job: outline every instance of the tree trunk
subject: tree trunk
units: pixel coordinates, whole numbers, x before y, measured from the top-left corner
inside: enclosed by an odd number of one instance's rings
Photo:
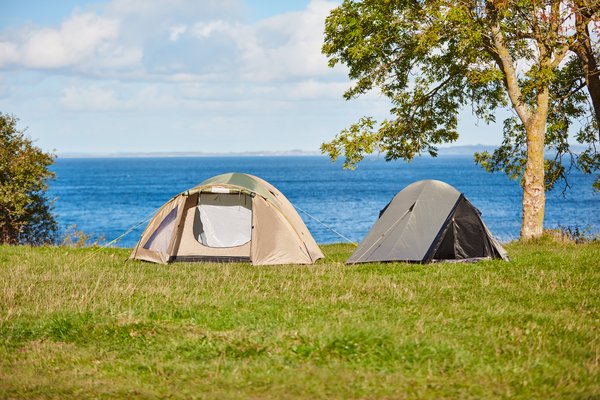
[[[587,62],[587,67],[583,67],[586,72],[586,82],[587,86],[592,102],[595,114],[596,120],[600,130],[600,71],[598,70],[598,66],[593,54],[592,52],[588,57]]]
[[[3,226],[1,232],[1,239],[0,244],[8,245],[12,244],[11,241],[10,229],[6,226]]]
[[[539,110],[531,124],[526,125],[527,139],[527,159],[523,185],[522,214],[521,238],[526,240],[539,237],[543,234],[543,227],[545,204],[544,163],[544,146],[546,115],[543,110]],[[543,116],[538,114],[542,111]]]
[[[578,4],[579,12],[575,13],[576,25],[576,41],[571,45],[571,49],[575,52],[582,64],[586,84],[592,103],[597,124],[600,130],[600,72],[592,44],[589,28],[589,24],[592,19],[593,13],[584,3]]]

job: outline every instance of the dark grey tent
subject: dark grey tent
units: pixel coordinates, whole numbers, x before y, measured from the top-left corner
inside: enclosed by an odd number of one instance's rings
[[[398,193],[381,212],[378,220],[346,263],[381,262],[390,261],[431,262],[437,260],[464,260],[486,258],[500,258],[508,260],[507,253],[493,237],[482,220],[479,212],[462,193],[446,183],[435,180],[425,180],[411,184]]]

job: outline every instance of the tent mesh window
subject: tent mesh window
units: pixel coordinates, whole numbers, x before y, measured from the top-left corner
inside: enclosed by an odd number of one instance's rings
[[[213,194],[201,193],[195,211],[193,227],[193,233],[196,240],[205,246],[218,248],[242,246],[251,240],[252,226],[252,198],[245,194],[240,193],[228,194]]]
[[[177,205],[163,220],[158,227],[152,234],[148,240],[143,247],[147,249],[159,252],[166,252],[170,241],[175,224],[178,209]]]

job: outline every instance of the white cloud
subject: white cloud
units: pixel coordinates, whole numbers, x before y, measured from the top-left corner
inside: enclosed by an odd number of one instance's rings
[[[0,68],[43,69],[62,69],[67,75],[71,69],[79,74],[113,79],[164,80],[218,75],[221,82],[273,82],[296,81],[323,77],[331,79],[345,80],[345,76],[328,68],[326,58],[321,53],[323,37],[324,19],[336,3],[323,0],[312,0],[305,10],[285,13],[251,23],[244,22],[239,11],[245,9],[239,0],[209,0],[201,2],[178,0],[159,0],[150,2],[139,0],[114,0],[107,5],[90,12],[72,14],[56,27],[38,27],[11,34],[0,32]],[[183,37],[196,39],[183,41]]]
[[[125,48],[119,41],[120,25],[118,20],[98,16],[92,12],[91,13],[74,14],[64,20],[58,28],[43,28],[33,29],[22,33],[11,41],[0,42],[0,66],[4,66],[17,64],[30,69],[44,69],[99,66],[114,67],[131,66],[139,63],[142,55],[141,49]]]
[[[140,111],[145,112],[158,110],[162,111],[171,110],[192,110],[205,109],[209,105],[214,108],[216,104],[224,103],[223,101],[206,96],[206,88],[197,88],[193,90],[187,85],[178,86],[171,84],[152,84],[138,85],[134,83],[115,83],[100,85],[81,83],[72,85],[63,90],[60,102],[65,109],[75,111]]]
[[[324,21],[330,10],[335,7],[337,3],[320,0],[313,0],[305,10],[278,15],[258,22],[254,24],[242,24],[238,22],[226,22],[222,20],[202,21],[195,24],[192,30],[192,34],[201,41],[226,37],[232,40],[237,47],[237,70],[230,72],[250,81],[275,81],[320,76],[333,73],[328,67],[326,57],[320,53],[323,41]]]
[[[179,37],[187,31],[187,26],[185,25],[176,25],[171,28],[169,36],[169,40],[173,42],[177,41]]]
[[[248,77],[262,80],[277,79],[284,79],[288,77],[310,77],[324,75],[332,72],[327,65],[326,57],[320,52],[323,41],[324,21],[330,10],[335,7],[336,3],[318,0],[313,0],[305,10],[276,16],[260,22],[255,29],[257,39],[251,43],[245,50],[244,59],[251,67],[244,72]],[[269,43],[274,38],[280,38],[273,43]]]
[[[0,98],[0,105],[10,105],[11,111],[24,116],[41,113],[49,120],[58,121],[56,127],[67,127],[80,136],[63,142],[69,146],[88,146],[94,139],[92,132],[117,120],[128,132],[122,137],[113,132],[101,133],[117,145],[127,147],[125,135],[140,138],[155,134],[161,136],[159,126],[182,125],[177,128],[182,137],[191,135],[190,126],[197,126],[194,132],[264,137],[260,143],[252,139],[238,141],[240,146],[267,146],[284,131],[291,141],[295,136],[292,132],[312,130],[305,123],[312,121],[315,147],[319,142],[317,132],[335,132],[353,119],[341,95],[349,84],[344,71],[330,69],[321,51],[325,18],[336,2],[314,0],[303,10],[284,13],[257,21],[249,20],[239,12],[244,9],[239,0],[186,1],[182,0],[114,0],[105,5],[87,7],[85,13],[73,13],[56,26],[28,27],[0,33],[0,65],[10,97]],[[362,106],[349,104],[356,112],[367,113],[381,102],[366,101]],[[59,137],[51,134],[57,130],[47,129],[47,142],[60,148]],[[335,125],[330,118],[339,118],[341,122]],[[222,144],[214,142],[215,149]]]
[[[225,112],[254,112],[261,113],[294,108],[299,101],[332,102],[340,100],[346,84],[342,82],[323,82],[313,79],[291,82],[248,84],[241,83],[224,86],[218,86],[208,82],[182,80],[140,84],[135,82],[111,82],[100,85],[83,81],[72,84],[63,90],[60,103],[64,109],[79,111],[140,111],[147,112],[151,110],[163,111],[198,111],[215,110]]]
[[[0,67],[14,63],[18,62],[19,58],[19,52],[16,45],[10,42],[0,42]]]
[[[238,24],[233,24],[227,23],[221,20],[212,20],[214,21],[203,22],[199,22],[195,24],[192,30],[193,35],[201,39],[208,38],[216,34],[220,33],[224,33],[234,38],[238,36],[238,32],[242,26]]]
[[[348,88],[348,84],[345,82],[321,82],[314,79],[309,79],[293,84],[289,91],[287,97],[292,100],[317,100],[334,99],[336,100],[342,98],[344,91]]]
[[[118,100],[113,90],[111,89],[95,86],[91,86],[87,88],[71,86],[65,89],[60,101],[62,105],[71,110],[114,110],[119,108],[123,105],[122,101]]]

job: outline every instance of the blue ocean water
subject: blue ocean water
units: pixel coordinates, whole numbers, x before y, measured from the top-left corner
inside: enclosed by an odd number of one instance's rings
[[[424,179],[437,179],[447,182],[463,192],[481,212],[484,220],[494,235],[503,242],[518,237],[521,217],[521,190],[518,184],[502,174],[489,174],[473,163],[472,156],[448,156],[418,158],[410,163],[385,161],[381,159],[365,159],[355,171],[342,170],[341,163],[331,163],[326,157],[316,156],[276,157],[230,157],[121,158],[105,158],[57,159],[53,167],[58,179],[50,183],[49,196],[55,199],[55,209],[61,229],[73,224],[80,230],[110,240],[116,237],[177,194],[213,176],[228,172],[242,172],[256,175],[275,185],[292,203],[324,223],[357,242],[363,238],[377,218],[379,212],[397,192],[412,182]],[[574,173],[569,178],[570,189],[562,196],[561,186],[547,194],[545,226],[550,227],[566,226],[584,228],[589,226],[594,233],[600,230],[600,195],[592,189],[593,176]],[[344,240],[303,213],[299,212],[318,243],[340,242]],[[118,245],[124,247],[134,247],[144,226],[121,240]]]

